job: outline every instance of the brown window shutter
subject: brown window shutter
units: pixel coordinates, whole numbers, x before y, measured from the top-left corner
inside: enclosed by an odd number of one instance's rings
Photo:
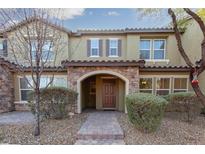
[[[109,44],[109,40],[107,38],[106,43],[106,56],[109,56],[109,47],[110,49]]]
[[[103,48],[103,40],[99,40],[99,56],[102,57],[103,56],[103,52],[102,54],[103,50],[102,52]]]
[[[91,53],[91,40],[87,40],[87,56],[90,57]]]
[[[122,40],[118,40],[118,56],[121,57],[122,51]]]
[[[7,42],[7,40],[4,40],[3,43],[3,56],[7,57],[8,55]]]

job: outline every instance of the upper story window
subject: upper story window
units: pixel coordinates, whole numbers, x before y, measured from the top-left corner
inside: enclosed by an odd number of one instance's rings
[[[140,40],[140,59],[150,59],[151,55],[150,57],[151,51],[151,40]]]
[[[0,50],[3,50],[3,41],[0,41]]]
[[[109,42],[110,43],[109,50],[109,56],[112,57],[117,57],[118,55],[118,39],[110,39]]]
[[[141,39],[140,42],[140,59],[153,60],[151,59],[158,60],[164,60],[165,58],[166,41],[165,39]]]
[[[93,57],[99,57],[99,39],[91,39],[90,42],[90,56]]]
[[[4,57],[8,56],[7,47],[7,40],[0,40],[0,56],[6,56]]]
[[[154,40],[154,41],[153,45],[154,43],[153,47],[154,55],[154,59],[165,59],[165,40]]]
[[[46,41],[44,44],[43,48],[42,46],[42,54],[41,59],[44,61],[50,61],[54,60],[54,57],[53,46],[51,42],[52,41]],[[33,40],[35,41],[32,41],[32,60],[35,60],[36,56],[36,52],[38,44],[37,41]]]

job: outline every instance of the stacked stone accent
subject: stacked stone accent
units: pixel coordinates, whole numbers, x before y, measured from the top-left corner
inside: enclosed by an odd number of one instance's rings
[[[139,89],[139,68],[137,67],[68,67],[67,71],[68,75],[68,84],[72,89],[77,90],[77,80],[82,76],[88,73],[99,70],[112,71],[118,73],[122,75],[129,80],[129,93],[137,92]]]
[[[102,70],[103,71],[110,71],[121,74],[123,76],[129,80],[129,93],[138,92],[139,90],[139,67],[134,66],[132,67],[127,67],[109,66],[105,67],[99,66],[95,67],[79,66],[77,67],[69,67],[67,68],[68,78],[68,85],[71,89],[76,90],[77,90],[77,80],[84,75],[91,72],[96,71]],[[72,112],[76,113],[77,111],[77,104],[73,106]]]
[[[10,70],[6,65],[0,65],[0,113],[5,112],[13,111],[15,109],[14,100],[14,87],[13,78],[13,74]]]

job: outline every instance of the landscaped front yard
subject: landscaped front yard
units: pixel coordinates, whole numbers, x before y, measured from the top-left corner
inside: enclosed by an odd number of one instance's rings
[[[183,113],[175,113],[165,113],[165,117],[163,118],[162,123],[160,127],[156,132],[147,134],[142,132],[138,130],[130,123],[128,119],[127,114],[121,113],[116,114],[118,118],[119,123],[123,130],[125,134],[124,140],[126,144],[205,144],[205,117],[201,116],[197,117],[192,123],[185,122],[186,118]],[[0,125],[0,143],[11,144],[74,144],[76,140],[76,135],[81,126],[86,119],[89,113],[81,113],[83,114],[76,115],[72,118],[68,118],[61,120],[47,120],[41,124],[41,133],[40,137],[34,137],[32,133],[33,133],[33,124],[14,124],[10,125],[8,124],[4,125]]]
[[[189,123],[185,122],[186,116],[182,113],[172,113],[167,112],[166,114],[165,112],[165,117],[163,118],[162,123],[160,127],[156,132],[147,134],[142,132],[138,130],[128,121],[128,117],[124,114],[120,114],[118,118],[120,125],[124,131],[125,135],[125,139],[124,140],[126,144],[205,144],[205,117],[201,116],[197,117],[192,123]]]
[[[47,120],[41,123],[41,135],[38,137],[34,137],[33,132],[33,128],[34,130],[33,124],[17,124],[7,125],[9,124],[4,125],[0,125],[0,143],[9,144],[74,144],[76,139],[76,134],[77,132],[80,128],[82,124],[86,119],[87,115],[87,113],[82,113],[84,114],[76,115],[72,118],[68,118],[60,120]]]

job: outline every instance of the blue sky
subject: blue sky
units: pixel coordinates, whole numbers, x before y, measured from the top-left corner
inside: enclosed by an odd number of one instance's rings
[[[107,9],[99,8],[93,9],[85,9],[79,14],[70,19],[65,20],[65,26],[69,29],[73,31],[77,30],[78,29],[85,29],[89,28],[94,29],[112,29],[123,28],[130,27],[128,28],[145,27],[161,27],[165,26],[170,22],[170,18],[165,13],[162,18],[158,19],[152,17],[148,17],[140,18],[139,17],[135,10],[136,9],[118,9],[114,8],[114,9],[111,8]]]

